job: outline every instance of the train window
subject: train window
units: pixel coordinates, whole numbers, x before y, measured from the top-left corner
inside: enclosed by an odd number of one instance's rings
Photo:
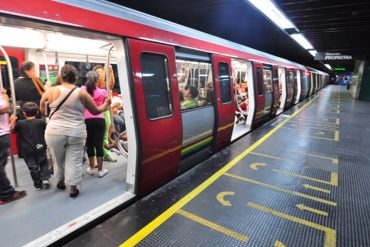
[[[149,119],[156,119],[171,115],[172,113],[172,107],[170,95],[170,86],[169,79],[167,58],[162,55],[146,53],[141,54],[141,64],[143,87],[147,113]]]
[[[181,60],[177,59],[176,62],[179,89],[180,95],[181,109],[184,110],[205,106],[213,104],[213,80],[212,67],[211,63],[197,61],[185,60]]]
[[[218,67],[219,71],[220,89],[221,101],[223,104],[230,103],[232,98],[231,95],[230,78],[229,65],[226,63],[219,63]]]
[[[262,70],[261,68],[257,68],[256,71],[257,78],[258,94],[259,96],[263,95],[263,83]]]
[[[78,73],[78,77],[76,81],[76,85],[80,86],[85,85],[87,79],[86,76],[87,72],[91,71],[96,66],[100,66],[104,67],[106,65],[102,63],[91,63],[72,61],[66,61],[65,64],[69,64],[74,66],[77,69]],[[111,64],[113,71],[113,72],[115,79],[115,84],[113,88],[113,91],[120,93],[120,84],[118,74],[117,64]]]

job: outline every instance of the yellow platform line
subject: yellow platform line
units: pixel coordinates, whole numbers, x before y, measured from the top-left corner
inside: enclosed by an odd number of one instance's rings
[[[290,176],[308,180],[321,183],[330,185],[334,186],[338,186],[338,173],[336,172],[331,172],[331,177],[330,181],[327,181],[314,178],[306,176],[305,176],[298,174],[289,172],[276,169],[273,169],[274,172]]]
[[[246,242],[248,241],[248,237],[246,236],[229,229],[217,224],[205,219],[186,211],[181,209],[179,209],[177,213],[178,214],[183,216],[202,225],[219,232],[223,234],[227,235],[238,240],[242,242]]]
[[[259,146],[264,142],[278,130],[303,110],[315,100],[319,97],[317,95],[298,110],[292,114],[278,125],[270,131],[255,143],[240,154],[209,178],[181,199],[144,227],[126,241],[119,246],[122,247],[130,247],[134,246],[147,236],[167,220],[179,210],[213,183],[220,177],[235,165],[247,155]]]
[[[252,208],[259,210],[266,213],[271,214],[284,219],[303,225],[309,227],[325,232],[325,234],[324,247],[335,247],[336,245],[336,230],[317,224],[313,222],[307,221],[307,220],[292,216],[263,206],[255,203],[249,202],[247,205]]]
[[[305,194],[299,192],[286,189],[270,184],[255,180],[237,175],[229,173],[225,173],[224,175],[227,176],[243,181],[254,184],[273,189],[279,191],[287,193],[293,195],[301,197],[308,199],[326,204],[333,206],[337,206],[337,203],[335,202],[320,198]]]

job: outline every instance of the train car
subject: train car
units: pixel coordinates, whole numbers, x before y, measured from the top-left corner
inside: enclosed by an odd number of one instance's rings
[[[108,167],[112,171],[110,176],[98,181],[102,184],[93,191],[89,186],[93,181],[88,180],[82,191],[81,208],[59,198],[66,195],[48,193],[47,196],[37,196],[33,202],[36,211],[48,207],[38,219],[41,223],[50,221],[47,217],[65,212],[60,218],[53,218],[53,224],[46,224],[29,236],[29,246],[45,246],[61,238],[113,209],[154,190],[223,148],[257,127],[318,91],[325,84],[324,73],[309,69],[300,64],[259,51],[133,10],[104,1],[48,0],[34,0],[31,7],[22,1],[7,2],[0,0],[0,43],[6,54],[0,57],[2,86],[10,90],[12,82],[17,76],[22,61],[31,61],[35,63],[38,76],[53,82],[64,64],[72,64],[78,69],[79,75],[78,85],[84,85],[86,74],[94,65],[112,65],[116,83],[114,89],[118,94],[123,105],[128,139],[128,156],[120,155],[116,165]],[[30,210],[19,219],[13,208],[7,208],[8,222],[27,222],[36,214]],[[189,86],[196,89],[195,103],[190,106],[184,103],[183,93]],[[20,187],[28,186],[30,182],[19,179]],[[23,224],[19,231],[33,232]],[[318,83],[319,73],[324,78]],[[15,77],[11,79],[10,69]]]

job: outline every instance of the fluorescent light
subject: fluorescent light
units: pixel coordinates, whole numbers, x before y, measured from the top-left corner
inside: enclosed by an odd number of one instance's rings
[[[313,47],[309,41],[301,34],[291,34],[291,37],[299,44],[305,49],[313,49]]]
[[[45,50],[52,51],[57,51],[63,53],[63,52],[68,53],[80,54],[99,55],[106,55],[107,51],[101,48],[109,43],[101,40],[96,40],[76,37],[62,34],[58,33],[47,33],[47,45]]]
[[[332,67],[328,64],[323,64],[330,70],[332,70]]]
[[[318,52],[315,50],[309,50],[309,52],[314,58]]]
[[[277,7],[273,1],[269,0],[249,0],[250,4],[251,3],[272,21],[278,26],[283,29],[295,28],[294,24],[289,20],[281,10]]]
[[[42,32],[30,29],[12,27],[0,26],[0,45],[4,46],[13,47],[27,48],[40,49],[44,48],[46,44],[46,41],[44,36]]]

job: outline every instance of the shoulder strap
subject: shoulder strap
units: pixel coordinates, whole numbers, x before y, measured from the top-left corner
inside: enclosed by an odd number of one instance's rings
[[[40,96],[42,96],[45,91],[45,90],[41,82],[38,78],[32,77],[31,79],[34,85]]]
[[[52,116],[53,116],[55,112],[59,110],[60,108],[65,102],[73,92],[76,88],[77,90],[77,87],[74,87],[67,95],[59,104],[56,108],[51,114],[49,117],[49,121],[50,120]]]

